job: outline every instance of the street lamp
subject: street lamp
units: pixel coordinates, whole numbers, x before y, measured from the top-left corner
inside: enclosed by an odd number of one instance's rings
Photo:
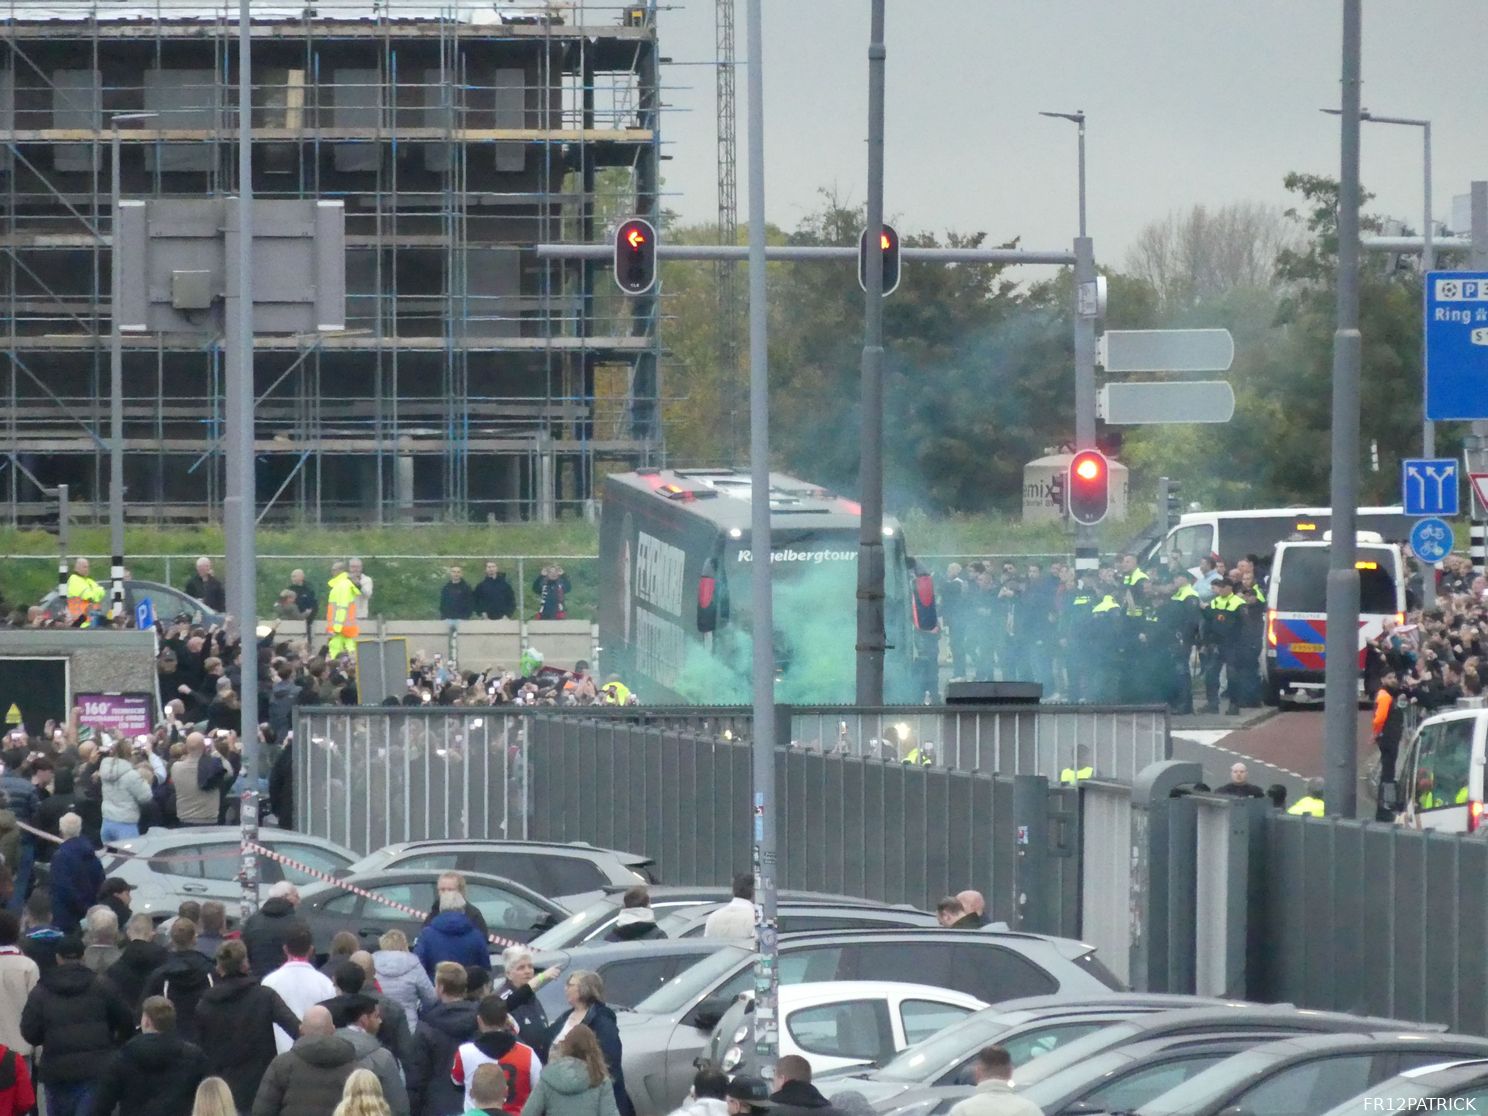
[[[119,303],[122,281],[119,242],[121,199],[121,125],[155,118],[156,113],[115,113],[110,119],[111,135],[111,191],[112,215],[110,257],[111,271],[111,342],[110,365],[111,389],[110,480],[111,614],[116,619],[124,610],[124,517],[122,337]]]
[[[1086,165],[1085,154],[1086,116],[1082,109],[1072,113],[1049,111],[1039,111],[1040,116],[1069,120],[1078,126],[1078,195],[1079,217],[1079,235],[1082,239],[1087,235],[1086,220]]]

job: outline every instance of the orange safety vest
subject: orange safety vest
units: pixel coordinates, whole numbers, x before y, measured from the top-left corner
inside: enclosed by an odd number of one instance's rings
[[[343,573],[331,581],[326,614],[326,623],[330,634],[347,638],[356,638],[360,632],[356,620],[356,596],[360,594],[347,575]],[[346,594],[345,590],[351,590],[350,595]],[[338,588],[338,583],[345,583]]]

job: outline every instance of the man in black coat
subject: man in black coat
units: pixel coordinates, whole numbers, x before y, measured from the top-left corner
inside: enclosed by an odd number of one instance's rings
[[[21,1034],[31,1045],[43,1047],[38,1074],[45,1092],[48,1116],[88,1116],[94,1090],[111,1054],[130,1037],[134,1025],[131,1012],[116,990],[81,964],[85,948],[80,936],[68,935],[57,946],[58,965],[44,974],[28,997],[20,1020]]]
[[[222,582],[214,576],[212,561],[204,556],[197,560],[194,575],[186,581],[184,590],[187,595],[200,601],[209,608],[219,613],[226,612],[226,603],[225,588]]]
[[[492,620],[507,619],[515,615],[517,606],[515,592],[496,562],[488,561],[485,565],[485,578],[474,588],[474,603],[475,613]]]
[[[276,1053],[275,1024],[296,1040],[300,1033],[300,1021],[275,990],[265,987],[248,970],[247,951],[241,941],[227,940],[216,950],[216,983],[202,994],[195,1013],[198,1038],[208,1057],[208,1072],[223,1078],[231,1089],[238,1112],[249,1112],[257,1089]]]
[[[140,914],[132,917],[125,928],[126,940],[121,949],[120,958],[106,970],[104,977],[124,999],[132,1011],[137,1011],[144,997],[145,984],[151,975],[169,959],[168,951],[156,941],[153,920],[149,914]]]
[[[109,1064],[98,1084],[90,1109],[90,1116],[111,1116],[117,1106],[119,1116],[191,1116],[196,1089],[208,1073],[207,1058],[199,1047],[182,1039],[176,1032],[176,1013],[169,1000],[157,996],[148,998],[143,1004],[139,1035],[126,1042]]]
[[[284,738],[283,745],[274,761],[269,774],[268,790],[270,802],[269,806],[280,828],[292,830],[294,821],[293,780],[293,745],[292,732]]]
[[[420,1017],[411,1042],[408,1060],[404,1066],[412,1116],[445,1116],[463,1109],[463,1091],[450,1080],[450,1068],[461,1044],[473,1038],[477,1032],[477,1004],[466,1000],[467,978],[463,967],[453,962],[444,962],[436,966],[434,983],[439,1002]]]
[[[281,881],[270,888],[269,897],[258,911],[244,923],[241,938],[247,950],[250,969],[255,976],[261,979],[284,963],[283,947],[289,933],[296,920],[295,911],[299,901],[298,890],[286,881]]]
[[[770,1101],[774,1112],[790,1116],[841,1116],[840,1112],[812,1083],[812,1070],[808,1061],[800,1055],[785,1055],[779,1059],[771,1085]]]
[[[474,595],[469,584],[464,581],[462,567],[452,566],[449,570],[449,580],[442,588],[440,598],[440,619],[466,620],[472,616],[475,606]]]
[[[198,931],[195,923],[190,918],[178,917],[173,922],[170,932],[172,951],[166,961],[149,976],[144,989],[147,998],[164,997],[173,1007],[172,1028],[182,1041],[189,1042],[199,1041],[196,1023],[197,1006],[202,996],[214,983],[215,972],[212,962],[196,948]]]

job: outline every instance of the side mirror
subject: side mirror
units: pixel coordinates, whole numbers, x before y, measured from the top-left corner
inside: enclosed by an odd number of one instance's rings
[[[683,1021],[701,1031],[710,1031],[716,1026],[730,1006],[730,1002],[726,997],[712,996],[701,1001],[688,1015]]]

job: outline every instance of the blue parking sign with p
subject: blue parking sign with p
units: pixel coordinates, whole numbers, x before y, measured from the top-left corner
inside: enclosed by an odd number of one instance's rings
[[[1455,516],[1459,514],[1458,490],[1458,461],[1451,458],[1439,459],[1408,459],[1402,462],[1402,502],[1405,514],[1413,516]]]
[[[148,630],[154,627],[156,620],[152,599],[147,597],[138,601],[134,609],[136,630]]]

